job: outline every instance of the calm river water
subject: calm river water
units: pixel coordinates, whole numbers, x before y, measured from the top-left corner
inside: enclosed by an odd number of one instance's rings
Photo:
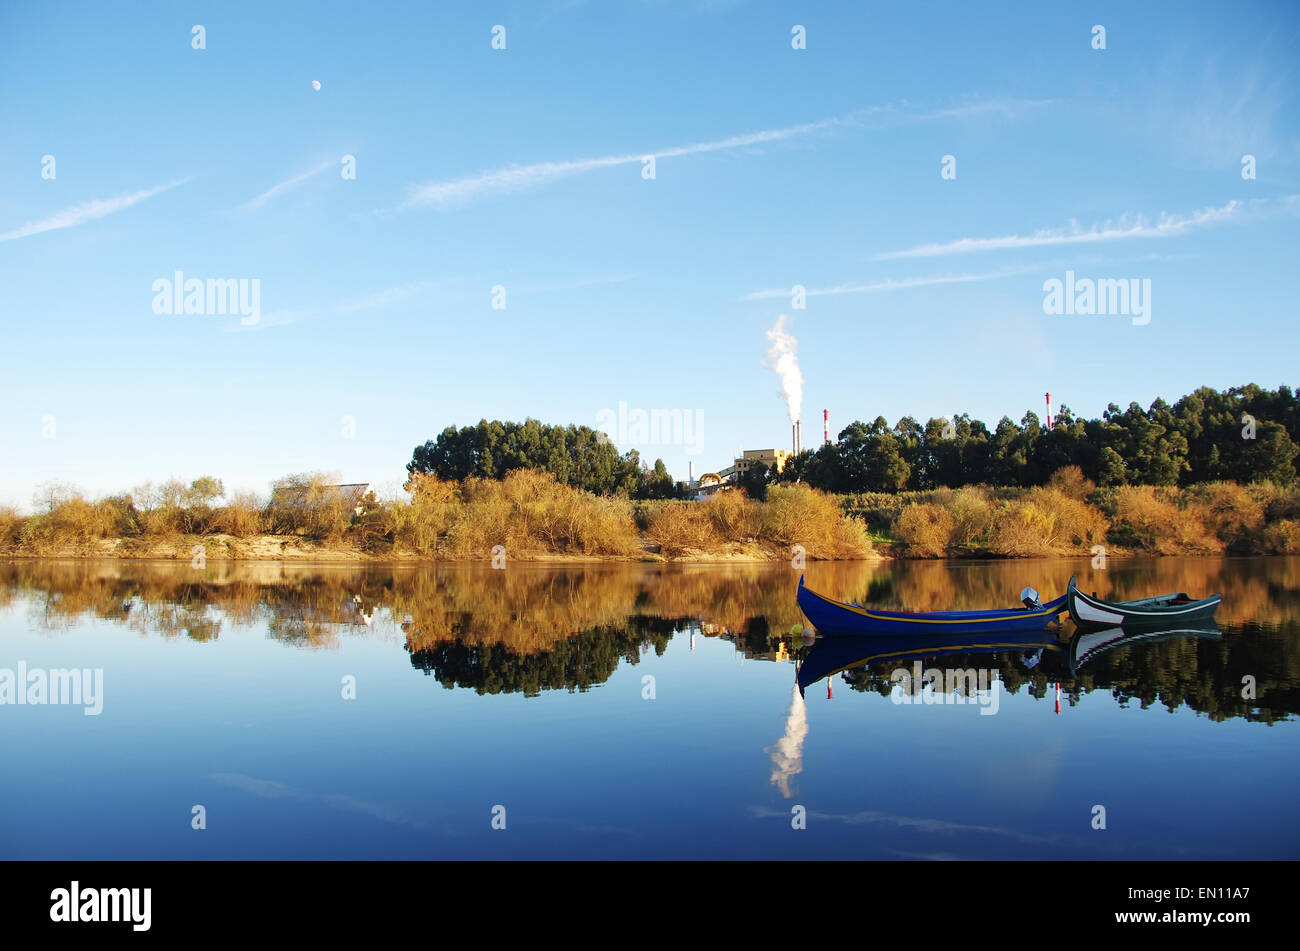
[[[832,597],[911,611],[1012,606],[1027,583],[1049,598],[1061,594],[1071,573],[1104,598],[1223,592],[1217,631],[1080,649],[1069,622],[1036,643],[996,643],[954,653],[917,641],[905,659],[879,646],[807,645],[794,596],[798,575],[787,567],[663,565],[355,567],[37,562],[0,566],[0,858],[127,858],[1300,858],[1300,558],[1171,558],[1120,561],[1094,571],[1086,560],[808,565],[807,585]],[[893,690],[891,673],[918,660],[926,667],[981,670],[983,693],[944,688],[924,699]]]

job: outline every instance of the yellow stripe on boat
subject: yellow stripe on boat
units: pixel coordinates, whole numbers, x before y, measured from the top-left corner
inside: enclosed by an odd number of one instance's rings
[[[938,650],[960,653],[983,650],[1019,649],[1023,651],[1040,648],[1062,653],[1065,649],[1058,645],[1046,644],[1034,644],[1028,645],[1023,642],[997,642],[965,645],[943,646],[932,646],[902,651],[889,651],[867,657],[831,671],[817,679],[822,679],[849,670],[854,669],[884,658],[900,658],[913,655],[926,655]]]
[[[951,619],[930,619],[909,615],[900,615],[878,614],[854,604],[839,602],[821,595],[806,587],[807,593],[829,604],[870,619],[888,622],[900,622],[910,624],[958,624],[969,625],[973,623],[990,623],[1022,620],[1026,618],[1058,613],[1061,609],[1051,610],[1045,609],[1039,612],[1017,611],[1003,616]]]

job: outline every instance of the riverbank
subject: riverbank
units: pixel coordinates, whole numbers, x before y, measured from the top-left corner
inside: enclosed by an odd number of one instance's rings
[[[969,558],[1106,557],[1137,555],[1293,554],[1300,552],[1300,490],[1264,483],[1213,482],[1187,486],[1095,486],[1075,467],[1066,467],[1041,486],[1026,489],[978,485],[918,492],[831,495],[800,484],[771,484],[759,501],[737,488],[722,489],[703,502],[599,495],[562,484],[544,470],[515,470],[502,480],[468,479],[453,483],[418,474],[407,483],[408,498],[349,497],[320,478],[303,479],[266,502],[240,493],[219,505],[220,482],[212,478],[93,500],[67,489],[50,492],[32,516],[0,509],[0,558],[110,558],[152,560],[418,563],[430,561],[670,562],[741,563]]]
[[[12,547],[0,552],[0,557],[13,561],[44,561],[116,559],[126,561],[182,561],[223,562],[327,564],[394,564],[469,563],[493,560],[493,552],[469,554],[445,550],[420,552],[396,547],[381,553],[365,550],[345,542],[321,543],[291,535],[260,535],[241,538],[229,535],[183,536],[165,540],[130,538],[103,539],[52,546],[36,553]],[[729,544],[714,550],[683,548],[667,556],[653,540],[643,537],[637,553],[603,554],[506,548],[495,557],[506,562],[573,564],[626,563],[741,564],[764,564],[793,561],[790,549],[750,542]],[[828,559],[846,561],[883,561],[891,556],[873,549],[853,558]]]
[[[396,548],[377,554],[346,543],[319,543],[293,535],[261,535],[242,538],[219,534],[183,536],[168,540],[121,538],[67,544],[32,552],[11,547],[0,551],[0,560],[18,562],[89,561],[189,562],[193,564],[282,564],[360,566],[492,563],[493,553],[467,554],[445,550],[420,552]],[[630,564],[635,563],[705,565],[794,563],[798,555],[790,548],[752,543],[730,543],[718,549],[683,548],[667,555],[651,538],[641,537],[639,552],[626,554],[587,554],[579,552],[507,549],[495,557],[498,564],[519,563],[569,565]],[[864,554],[842,558],[804,558],[805,562],[837,563],[910,561],[1017,560],[1014,556],[978,549],[945,549],[936,554],[919,554],[903,541],[881,541]],[[1155,552],[1133,547],[1109,546],[1103,551],[1107,560],[1184,555],[1210,557],[1223,551]],[[1067,560],[1099,555],[1083,547],[1023,557]]]
[[[1075,466],[1060,469],[1044,486],[1022,488],[979,485],[899,493],[864,493],[841,496],[843,510],[867,525],[877,546],[909,558],[1000,558],[1140,554],[1159,555],[1300,554],[1300,490],[1263,481],[1244,485],[1226,481],[1180,486],[1129,485],[1097,487]]]

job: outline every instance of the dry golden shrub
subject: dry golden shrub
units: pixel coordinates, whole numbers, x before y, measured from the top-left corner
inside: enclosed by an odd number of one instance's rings
[[[955,495],[955,491],[952,487],[942,486],[925,493],[918,498],[911,500],[908,504],[916,502],[925,502],[940,506],[946,509],[950,508],[950,506]]]
[[[1300,519],[1300,486],[1287,488],[1281,488],[1274,486],[1270,483],[1265,483],[1273,490],[1267,503],[1266,515],[1269,522],[1281,519]]]
[[[619,555],[629,553],[636,548],[636,532],[631,505],[625,498],[597,496],[569,486],[557,484],[554,474],[539,470],[519,470],[508,475],[504,483],[507,496],[519,511],[526,513],[528,536],[550,551]]]
[[[1222,551],[1223,545],[1204,525],[1195,509],[1180,509],[1169,497],[1170,493],[1153,486],[1125,486],[1120,488],[1116,498],[1115,526],[1125,531],[1140,547],[1163,554],[1208,553]]]
[[[855,559],[869,556],[872,549],[865,525],[844,513],[837,499],[825,493],[802,484],[770,486],[767,501],[760,506],[761,525],[760,538],[783,546],[801,545],[809,557],[824,559]]]
[[[142,533],[157,538],[170,538],[182,533],[185,514],[183,504],[185,485],[177,480],[170,480],[159,485],[147,483],[132,490],[132,501]]]
[[[703,550],[713,547],[717,541],[712,522],[704,508],[705,503],[697,503],[687,506],[672,506],[662,508],[650,515],[647,533],[651,540],[658,545],[664,555],[672,556],[682,554],[689,550]]]
[[[737,490],[716,492],[705,504],[705,508],[716,535],[723,540],[734,542],[750,541],[760,533],[763,523],[760,504],[750,499],[745,492]],[[774,490],[780,497],[782,487],[774,487],[769,490],[769,500]]]
[[[600,497],[557,483],[554,474],[540,470],[515,470],[500,481],[471,478],[460,485],[461,505],[444,502],[451,507],[448,537],[450,550],[460,556],[486,556],[497,544],[521,553],[554,552],[613,555],[627,555],[636,551],[636,532],[631,505],[625,499]]]
[[[243,538],[258,534],[263,528],[263,504],[254,492],[236,492],[227,504],[216,509],[211,520],[212,527],[218,532]]]
[[[1266,552],[1272,554],[1295,554],[1300,553],[1300,520],[1290,519],[1281,519],[1266,526],[1261,533],[1261,548]]]
[[[1014,557],[1041,556],[1066,553],[1088,548],[1105,537],[1108,522],[1099,510],[1054,488],[1040,487],[1031,490],[1019,498],[1006,500],[999,504],[993,520],[989,548],[996,554]]]
[[[450,530],[455,513],[462,501],[460,486],[457,482],[440,480],[434,474],[414,473],[403,486],[411,496],[410,503],[391,503],[389,509],[392,519],[395,544],[423,554],[436,552],[438,539]]]
[[[938,504],[918,503],[905,507],[895,523],[894,534],[908,546],[908,555],[926,558],[941,557],[947,554],[954,533],[955,519],[950,511]]]
[[[341,539],[350,527],[354,516],[354,506],[337,487],[338,475],[315,472],[287,476],[274,483],[270,502],[265,511],[265,528],[273,534],[294,533],[322,542],[335,542]]]
[[[1208,482],[1184,489],[1184,495],[1189,501],[1188,507],[1221,542],[1237,548],[1254,548],[1254,535],[1263,524],[1267,502],[1258,493],[1232,482]]]
[[[17,544],[24,519],[11,507],[0,507],[0,547],[8,547]]]
[[[837,504],[832,512],[821,508],[817,504],[816,491],[804,485],[777,485],[769,488],[767,500],[762,504],[760,533],[764,539],[785,546],[800,544],[809,550],[817,539],[826,539],[842,514]]]
[[[448,531],[450,550],[460,556],[483,555],[498,545],[521,548],[525,536],[516,522],[512,527],[512,507],[504,495],[500,481],[478,478],[468,478],[461,484],[463,504],[457,510]],[[520,543],[512,546],[512,541]]]
[[[121,528],[118,510],[108,501],[89,501],[77,490],[68,486],[46,486],[38,503],[38,513],[17,524],[18,543],[21,547],[36,552],[48,552],[61,547],[84,545],[97,540],[116,536]]]
[[[985,489],[981,486],[967,486],[954,491],[946,506],[954,521],[949,546],[953,548],[979,548],[991,527],[992,507]]]
[[[1068,497],[1077,501],[1086,502],[1096,489],[1096,484],[1091,480],[1087,478],[1080,467],[1076,465],[1068,465],[1057,470],[1049,479],[1047,486],[1057,490]]]
[[[1073,497],[1051,487],[1031,490],[1029,500],[1052,514],[1056,518],[1057,535],[1053,538],[1060,551],[1089,547],[1104,540],[1109,524],[1102,512],[1082,499]]]
[[[1054,550],[1051,540],[1055,533],[1055,524],[1050,514],[1024,500],[1008,500],[1000,503],[994,512],[989,541],[989,550],[996,554],[1011,557],[1031,557],[1051,554]]]
[[[873,550],[868,530],[864,522],[849,516],[843,516],[836,525],[833,534],[833,557],[837,559],[857,560],[869,557]]]
[[[573,491],[574,506],[581,514],[573,537],[578,547],[587,554],[630,555],[641,550],[631,506],[627,499],[618,497],[594,497]]]

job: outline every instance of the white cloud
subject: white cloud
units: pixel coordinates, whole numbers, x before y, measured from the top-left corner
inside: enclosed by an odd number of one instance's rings
[[[226,332],[256,331],[263,328],[287,325],[322,316],[352,314],[376,310],[410,299],[439,285],[439,281],[419,280],[383,289],[361,297],[342,301],[326,307],[289,308],[267,313],[255,324],[232,324],[226,328]]]
[[[844,123],[843,119],[830,119],[821,121],[726,138],[721,140],[659,150],[652,152],[513,166],[446,181],[426,183],[412,188],[402,207],[425,206],[438,208],[460,204],[485,195],[504,193],[541,185],[566,177],[609,167],[639,163],[647,156],[653,155],[656,160],[762,144],[806,134]]]
[[[262,798],[295,800],[306,802],[320,802],[337,809],[362,813],[385,822],[418,827],[427,827],[426,823],[419,819],[410,817],[397,808],[385,803],[369,801],[342,794],[322,794],[294,787],[275,780],[265,780],[237,773],[212,773],[210,778],[221,784],[238,789]]]
[[[265,192],[237,207],[237,211],[251,211],[259,209],[283,192],[297,186],[322,173],[334,167],[335,163],[331,159],[305,172],[290,178],[273,186]]]
[[[435,286],[439,282],[423,280],[397,285],[360,298],[339,302],[331,310],[337,313],[352,313],[376,309],[405,300]]]
[[[510,287],[511,293],[517,296],[547,293],[549,292],[578,289],[593,286],[623,283],[635,279],[636,275],[632,274],[621,274],[578,279],[570,281],[539,285],[526,285],[518,288]]]
[[[883,292],[929,286],[987,281],[1041,270],[1042,266],[1006,268],[994,272],[947,275],[929,275],[898,279],[889,278],[868,282],[856,282],[844,283],[824,288],[809,288],[805,293],[810,297]],[[788,287],[760,290],[745,295],[740,299],[745,301],[791,297],[792,289]]]
[[[991,237],[965,237],[949,242],[924,244],[911,248],[874,255],[874,260],[939,257],[960,254],[1011,249],[1098,243],[1139,238],[1158,238],[1176,236],[1194,229],[1216,225],[1240,217],[1245,207],[1244,202],[1233,200],[1220,207],[1211,207],[1198,210],[1189,215],[1162,214],[1156,221],[1149,221],[1141,216],[1125,215],[1116,222],[1107,222],[1083,229],[1073,222],[1066,228],[1042,229],[1026,235],[1015,234]]]
[[[1027,106],[1041,105],[1043,101],[1023,100],[977,100],[934,111],[920,112],[907,105],[868,108],[842,116],[739,135],[711,141],[650,151],[562,161],[515,165],[456,178],[411,186],[401,207],[445,208],[465,203],[481,197],[517,191],[600,169],[640,163],[648,155],[658,160],[747,147],[807,136],[839,127],[858,126],[871,117],[899,120],[924,120],[982,115],[992,112],[1014,115]]]
[[[1242,155],[1249,152],[1262,161],[1278,156],[1294,157],[1299,143],[1287,127],[1287,114],[1294,111],[1293,83],[1288,83],[1292,55],[1283,30],[1262,38],[1258,48],[1245,62],[1218,49],[1182,48],[1158,64],[1152,64],[1151,73],[1134,86],[1147,93],[1111,104],[1115,121],[1134,120],[1139,133],[1178,163],[1197,169],[1239,169]]]
[[[24,224],[14,230],[0,234],[0,241],[8,241],[50,231],[73,227],[119,212],[149,198],[185,183],[188,179],[182,179],[140,191],[107,199],[97,199],[64,209],[42,219]]]

